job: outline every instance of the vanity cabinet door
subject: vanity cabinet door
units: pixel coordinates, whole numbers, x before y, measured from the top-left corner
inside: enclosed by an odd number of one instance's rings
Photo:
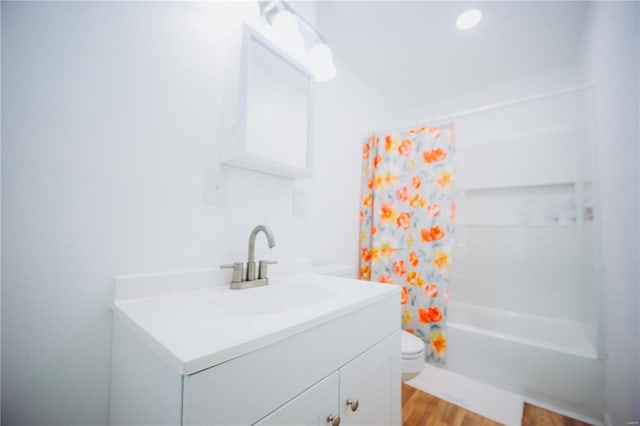
[[[339,373],[335,372],[307,390],[286,404],[256,423],[257,426],[313,426],[327,424],[327,419],[329,415],[338,415],[338,403]]]
[[[380,425],[401,425],[401,411],[400,334],[396,332],[350,362],[340,369],[340,414],[342,426],[359,425],[367,426]]]

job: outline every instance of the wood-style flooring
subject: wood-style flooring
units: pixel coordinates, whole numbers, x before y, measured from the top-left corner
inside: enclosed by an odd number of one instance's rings
[[[501,426],[501,424],[421,391],[403,383],[402,388],[402,404],[403,426]],[[523,415],[522,426],[590,426],[580,421],[525,403]]]

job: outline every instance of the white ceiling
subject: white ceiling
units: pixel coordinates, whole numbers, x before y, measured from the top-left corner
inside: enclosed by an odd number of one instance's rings
[[[539,1],[517,2],[395,1],[319,1],[317,11],[317,27],[332,47],[336,56],[391,101],[400,103],[410,98],[421,98],[425,104],[445,99],[537,72],[569,65],[575,62],[580,49],[588,6],[587,2],[563,1],[545,2]],[[478,26],[464,33],[456,29],[455,22],[459,13],[471,8],[480,9],[484,17]]]

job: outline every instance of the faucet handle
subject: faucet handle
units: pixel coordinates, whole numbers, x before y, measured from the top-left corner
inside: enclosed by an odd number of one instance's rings
[[[267,279],[267,265],[272,264],[277,264],[277,261],[272,261],[260,260],[259,263],[259,268],[258,279]]]
[[[221,265],[220,264],[220,269],[233,269],[232,281],[230,282],[235,283],[243,282],[244,278],[243,263],[241,262],[234,262],[233,264]]]

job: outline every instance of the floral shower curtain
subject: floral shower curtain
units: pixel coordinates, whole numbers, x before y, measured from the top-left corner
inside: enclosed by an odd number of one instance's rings
[[[421,338],[426,344],[426,361],[443,364],[446,358],[446,337],[445,330],[454,229],[455,205],[453,186],[455,130],[453,124],[443,126],[426,126],[397,133],[373,134],[363,144],[363,156],[360,225],[360,278],[402,286],[402,320],[403,328]]]

